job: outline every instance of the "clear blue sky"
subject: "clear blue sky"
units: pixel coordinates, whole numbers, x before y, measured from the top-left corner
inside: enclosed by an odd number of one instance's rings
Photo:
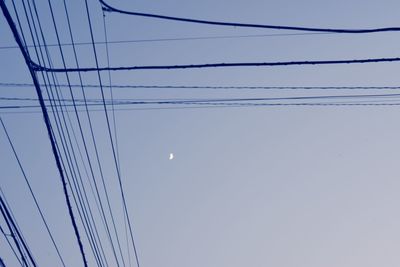
[[[344,106],[316,107],[267,107],[133,110],[116,111],[116,120],[122,177],[142,267],[220,267],[224,266],[325,267],[397,267],[400,263],[398,250],[400,243],[399,187],[400,126],[398,106],[364,107]],[[317,35],[283,36],[110,44],[111,66],[179,64],[224,62],[248,62],[398,57],[399,32],[360,35],[326,34]],[[122,9],[211,20],[337,28],[367,28],[399,26],[399,1],[345,0],[329,1],[260,1],[217,0],[191,1],[134,1],[120,0],[109,2]],[[113,72],[112,77],[113,84],[158,85],[315,86],[396,86],[400,85],[399,62],[378,64],[293,67]],[[43,119],[40,113],[7,113],[0,109],[0,114],[6,125],[68,267],[82,265]],[[3,131],[0,129],[0,183],[39,266],[60,266]],[[189,37],[276,34],[289,32],[205,26],[134,17],[106,13],[109,41]],[[114,89],[115,99],[153,99],[299,96],[368,93],[389,93],[394,91],[307,91],[143,89]],[[124,226],[116,175],[103,112],[93,111],[91,115],[118,228],[124,241]],[[19,49],[2,49],[0,53],[0,83],[32,83]],[[76,42],[89,42],[90,38],[83,1],[68,1]],[[104,41],[101,7],[96,0],[89,0],[96,41]],[[48,44],[56,43],[47,1],[40,1],[38,5]],[[0,97],[36,97],[33,87],[0,87]],[[62,1],[53,1],[62,42],[69,43]],[[14,46],[15,42],[4,18],[0,16],[0,46]],[[19,266],[4,239],[0,235],[0,255],[8,266]],[[79,46],[78,51],[81,66],[94,66],[91,46]],[[115,266],[99,216],[97,218],[111,266]],[[50,51],[55,65],[61,67],[60,54],[55,46]],[[85,84],[98,84],[94,73],[83,75]],[[99,88],[86,88],[89,98],[100,98]],[[85,237],[84,246],[91,266],[96,266]],[[101,67],[106,64],[104,45],[98,47]],[[66,46],[67,65],[73,66],[72,50]],[[85,134],[90,141],[87,120],[82,113]],[[78,83],[78,75],[72,74],[72,83]],[[108,76],[104,71],[102,79],[107,83]],[[168,160],[169,153],[174,153],[174,160]],[[65,76],[59,75],[60,82],[65,83]],[[75,88],[77,96],[81,96],[79,88]],[[0,217],[0,224],[4,229],[4,221]],[[11,104],[3,100],[0,105]]]

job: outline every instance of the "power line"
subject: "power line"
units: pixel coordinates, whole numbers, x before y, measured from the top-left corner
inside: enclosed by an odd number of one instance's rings
[[[15,157],[28,187],[35,204],[38,211],[44,224],[48,234],[51,240],[59,258],[63,266],[65,266],[65,264],[58,247],[53,236],[46,220],[35,195],[28,179],[25,171],[19,158],[12,141],[7,130],[5,125],[1,117],[0,118],[0,122],[3,128],[5,134]]]
[[[299,100],[320,100],[343,99],[354,99],[377,98],[393,98],[400,97],[400,93],[389,93],[387,94],[362,94],[340,95],[295,96],[285,97],[264,97],[242,98],[221,98],[187,99],[153,99],[147,100],[125,99],[120,99],[112,101],[105,101],[105,99],[97,100],[86,100],[84,101],[93,102],[86,105],[90,106],[119,105],[138,105],[161,104],[191,104],[209,102],[225,102],[268,101],[276,101]],[[25,108],[36,108],[40,106],[36,105],[15,105],[13,106],[0,106],[0,109]],[[35,100],[37,99],[31,98],[21,98],[23,100]],[[61,101],[82,101],[78,100],[64,99]],[[60,106],[75,106],[72,104],[64,104]],[[77,106],[83,106],[83,104],[75,104]],[[15,100],[20,98],[11,98],[11,99]]]
[[[19,263],[20,263],[21,267],[23,267],[23,264],[15,249],[12,245],[9,239],[8,238],[11,234],[10,235],[5,233],[5,232],[1,226],[0,224],[0,232],[3,234],[4,238],[6,241],[11,250]],[[4,263],[3,264],[5,267]]]
[[[101,91],[102,101],[103,99],[103,105],[106,121],[108,133],[110,139],[112,151],[113,156],[117,174],[119,185],[123,206],[128,223],[130,235],[137,265],[139,267],[140,265],[137,251],[133,234],[132,225],[130,221],[129,214],[127,208],[125,196],[120,172],[118,165],[115,148],[114,144],[111,130],[110,126],[110,122],[105,101],[104,92],[102,85],[102,83],[100,71],[97,71],[97,74]],[[98,69],[99,63],[97,55],[93,31],[90,13],[87,0],[85,0],[85,4],[87,17],[90,31],[90,36],[91,38],[94,55],[96,66]]]
[[[254,38],[275,37],[305,36],[316,35],[330,35],[334,33],[291,33],[289,34],[260,34],[238,35],[225,35],[203,36],[176,37],[158,38],[141,39],[123,40],[114,40],[108,41],[108,44],[119,44],[140,43],[163,42],[185,41],[202,40],[232,39]],[[8,45],[10,46],[0,46],[0,50],[18,49],[18,46]],[[91,42],[75,42],[74,45],[79,46],[91,45]],[[103,41],[96,41],[95,44],[98,45],[104,45],[107,43]],[[59,45],[63,46],[61,47],[68,46],[72,46],[72,43],[63,43]],[[58,44],[47,44],[47,47],[58,47]],[[32,45],[28,45],[25,47],[30,48],[35,47]]]
[[[144,13],[129,11],[118,9],[108,4],[103,0],[99,0],[103,6],[103,10],[109,12],[114,12],[122,14],[144,17],[183,22],[212,25],[217,26],[227,26],[231,27],[252,28],[272,29],[277,30],[288,30],[299,31],[318,32],[341,33],[366,33],[389,32],[396,32],[400,31],[400,27],[387,27],[383,28],[363,29],[346,29],[324,28],[301,27],[299,26],[286,26],[276,25],[256,24],[245,23],[231,22],[226,22],[194,19],[178,17],[161,15],[154,14],[148,13]]]
[[[30,250],[23,237],[21,232],[18,227],[14,217],[13,217],[10,209],[6,203],[1,190],[0,199],[0,212],[2,215],[4,219],[12,237],[21,256],[23,262],[27,267],[29,262],[35,267],[37,266],[36,262]],[[28,258],[28,259],[25,258],[25,254],[27,254]]]
[[[230,89],[247,90],[393,90],[400,89],[400,86],[333,86],[252,86],[248,85],[238,86],[229,85],[225,86],[211,85],[171,85],[167,84],[163,85],[158,84],[154,85],[138,84],[117,84],[113,83],[111,88],[118,89],[207,89],[226,90]],[[26,83],[10,83],[0,82],[0,86],[5,87],[34,87],[34,84]],[[82,85],[74,84],[69,85],[74,88],[78,87],[91,88],[99,88],[100,86],[96,84],[84,84]],[[57,86],[63,88],[70,86],[66,84],[58,84]],[[103,87],[110,87],[110,85],[103,85]],[[49,86],[54,86],[53,84],[49,84]],[[42,83],[41,86],[45,86]]]
[[[115,144],[116,148],[116,152],[119,172],[121,172],[121,166],[119,154],[118,136],[117,131],[116,122],[115,109],[113,104],[114,100],[112,82],[111,72],[109,70],[108,73],[109,87],[111,102],[112,116],[114,135]],[[109,44],[107,31],[106,16],[103,10],[103,23],[105,42],[107,65],[109,68],[110,64],[109,48],[108,46]],[[124,212],[124,227],[127,247],[128,253],[128,261],[130,267],[131,265],[131,259],[129,246],[129,242],[127,228],[127,222],[126,215]],[[119,246],[119,250],[124,265],[125,267],[125,262],[123,254],[121,248],[121,246]],[[118,244],[119,244],[119,238],[116,231],[116,235]]]
[[[76,158],[70,135],[63,111],[63,106],[58,112],[58,107],[55,108],[55,113],[50,99],[50,106],[53,111],[54,118],[61,141],[62,146],[66,159],[71,178],[70,178],[63,162],[62,156],[61,158],[63,166],[66,171],[66,176],[69,183],[74,201],[77,207],[78,215],[82,222],[84,229],[89,241],[89,244],[99,265],[102,266],[102,261],[98,251],[98,245],[96,241],[96,237],[100,240],[98,236],[96,225],[93,223],[94,230],[93,228],[90,219],[94,222],[93,216],[89,204],[87,209],[84,201],[88,202],[86,192],[80,189],[79,180],[83,186],[81,174]],[[52,64],[46,44],[36,7],[35,2],[33,2],[34,8],[42,38],[49,66],[52,66]],[[61,106],[60,93],[63,98],[61,90],[59,93],[57,85],[58,83],[57,78],[53,73],[52,75],[55,91],[59,103]],[[38,35],[36,29],[30,6],[29,4],[29,8],[35,30],[37,40],[39,49],[43,62],[45,62],[42,52]],[[45,77],[42,74],[45,83],[44,85],[48,95],[50,98],[49,90],[54,102],[55,97],[51,86],[48,91]],[[67,112],[67,118],[71,125],[71,130],[75,137],[75,135],[69,115]],[[101,253],[104,253],[100,242]],[[63,130],[63,126],[66,131],[66,136]],[[74,186],[76,192],[75,194],[72,186]],[[49,82],[50,82],[49,77],[46,75]],[[61,121],[59,113],[61,113]],[[61,149],[59,149],[59,153],[61,153]],[[79,151],[79,145],[77,145],[78,149]],[[84,200],[82,196],[86,197]],[[36,46],[35,51],[37,52]]]
[[[143,65],[133,66],[111,67],[101,67],[69,68],[48,68],[31,61],[30,63],[35,71],[41,71],[58,73],[79,72],[116,71],[143,70],[165,70],[188,69],[218,68],[243,67],[266,67],[289,66],[325,65],[332,65],[355,64],[377,63],[390,62],[396,62],[400,61],[400,57],[392,57],[388,58],[377,58],[355,59],[331,60],[322,60],[300,61],[287,61],[265,62],[247,62],[225,63],[192,64],[172,65]]]
[[[55,158],[57,167],[62,181],[63,189],[70,217],[78,244],[84,265],[87,266],[87,262],[80,236],[75,219],[72,207],[69,198],[66,186],[66,182],[62,168],[61,161],[57,151],[56,144],[52,131],[51,124],[48,113],[46,107],[44,103],[42,94],[36,74],[31,65],[31,60],[29,56],[26,52],[12,18],[4,1],[2,0],[0,2],[0,6],[9,26],[18,45],[24,58],[35,86],[36,90],[42,110],[45,123],[52,148],[53,154]]]
[[[72,180],[70,178],[64,165],[63,165],[66,172],[66,176],[69,183],[74,201],[77,207],[78,214],[82,222],[84,229],[89,241],[89,244],[95,256],[96,261],[98,261],[99,266],[103,266],[101,257],[99,256],[98,247],[96,240],[96,236],[98,237],[97,229],[93,217],[90,206],[90,204],[87,209],[84,201],[88,202],[85,190],[82,191],[79,185],[79,181],[83,184],[81,175],[75,154],[70,135],[62,107],[60,109],[60,113],[56,106],[55,115],[53,110],[53,114],[60,137],[63,150],[66,157],[67,164]],[[33,2],[37,19],[48,61],[50,67],[52,64],[46,44],[36,7],[35,2]],[[61,106],[59,93],[57,87],[58,82],[56,76],[52,74],[56,95]],[[31,9],[29,4],[29,8],[38,42],[38,46],[40,44],[39,38],[36,29]],[[43,78],[46,90],[50,98],[50,96],[44,75]],[[45,62],[41,49],[39,46],[39,49],[43,62]],[[52,89],[50,86],[50,92],[53,99],[54,99],[54,94],[52,93]],[[100,251],[104,254],[102,247],[100,242]],[[63,123],[66,131],[66,136],[63,130]],[[93,229],[90,219],[92,218],[94,230]],[[71,129],[74,134],[74,130],[71,123]],[[70,122],[69,114],[67,112],[67,117]],[[74,186],[76,192],[75,194],[72,186]],[[62,122],[59,116],[61,112]],[[68,145],[68,141],[70,145],[70,149]],[[92,235],[94,231],[95,236]],[[60,92],[62,98],[62,92]],[[54,110],[54,107],[50,107]],[[82,199],[84,195],[85,199]],[[37,52],[36,47],[35,50]],[[59,151],[61,153],[60,148]]]
[[[209,103],[193,104],[186,104],[189,106],[181,106],[159,107],[154,107],[134,108],[130,107],[124,108],[115,108],[115,111],[121,112],[122,111],[146,111],[169,110],[183,110],[190,109],[188,110],[205,109],[234,108],[253,107],[277,107],[281,106],[283,107],[288,106],[296,107],[309,106],[307,107],[339,106],[400,106],[400,102],[392,103],[374,103],[371,101],[367,103],[353,103],[351,102],[347,103],[333,102],[325,103],[327,102],[304,103],[239,103],[227,103],[225,106],[225,103],[215,103],[207,104]],[[32,111],[0,111],[0,113],[4,115],[13,114],[41,114],[41,111],[30,110]],[[103,109],[91,109],[90,112],[103,112]],[[76,112],[71,110],[67,110],[64,112]],[[78,112],[86,112],[86,110],[78,110]]]
[[[117,266],[119,266],[118,258],[117,258],[114,245],[111,236],[106,217],[101,202],[100,198],[99,196],[99,201],[102,213],[103,217],[104,216],[107,234],[108,235],[111,246],[115,260],[116,260]],[[98,154],[96,153],[99,164],[100,171],[102,180],[106,195],[106,199],[108,204],[113,224],[115,225],[109,202],[107,191],[105,184],[103,175],[101,169]],[[54,28],[57,39],[57,41],[60,45],[60,40],[58,32],[56,25],[53,11],[52,6],[50,1],[48,1],[49,6],[51,13]],[[81,123],[80,122],[79,116],[77,112],[75,112],[82,138],[84,140]],[[65,68],[66,65],[63,51],[62,50],[59,46],[62,62]],[[66,72],[66,76],[68,84],[70,84],[70,80],[68,75]],[[71,88],[70,89],[71,97],[74,98]],[[76,110],[75,102],[73,100],[74,109]],[[65,11],[66,10],[66,6],[64,2]],[[96,183],[95,183],[96,189],[97,191],[97,187]],[[68,19],[68,14],[67,17]],[[69,24],[69,19],[68,22]],[[94,181],[95,182],[95,178]]]

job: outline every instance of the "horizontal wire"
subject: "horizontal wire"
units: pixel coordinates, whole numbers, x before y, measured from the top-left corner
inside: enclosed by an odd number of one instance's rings
[[[116,8],[108,4],[103,0],[99,0],[103,6],[103,10],[109,12],[114,12],[122,14],[144,17],[183,22],[212,25],[217,26],[242,27],[243,28],[258,28],[280,30],[306,31],[311,32],[319,32],[342,33],[353,33],[351,34],[386,32],[396,32],[400,31],[400,27],[386,27],[382,28],[362,29],[346,29],[324,28],[305,27],[295,26],[270,25],[262,24],[241,23],[235,22],[226,22],[205,20],[186,18],[169,16],[154,14],[129,11],[124,10]]]
[[[208,98],[204,99],[149,99],[145,100],[131,99],[117,99],[113,101],[106,101],[106,104],[117,104],[121,105],[126,104],[166,104],[203,102],[223,102],[246,101],[266,101],[299,100],[331,99],[338,99],[342,98],[346,99],[353,98],[372,98],[370,97],[379,98],[400,97],[400,93],[396,93],[394,94],[367,94],[345,95],[331,95],[309,96],[301,96],[279,97],[271,97],[237,98],[220,98],[212,99]],[[91,105],[95,105],[104,100],[98,99],[59,99],[63,101],[92,102]],[[0,100],[23,100],[36,101],[37,99],[33,98],[23,97],[0,97]],[[50,101],[49,99],[45,99],[43,100]]]
[[[53,73],[87,72],[108,71],[117,71],[140,70],[161,70],[192,69],[215,68],[240,67],[265,67],[288,66],[320,65],[362,64],[371,63],[394,62],[400,61],[400,57],[391,57],[389,58],[378,58],[356,59],[330,60],[295,61],[258,62],[247,62],[225,63],[194,64],[170,65],[143,65],[133,66],[111,67],[97,67],[75,68],[50,68],[39,65],[32,61],[30,63],[32,68],[36,71],[41,71]]]
[[[115,108],[115,111],[140,111],[163,110],[173,110],[190,109],[225,108],[258,107],[275,107],[284,106],[300,107],[304,106],[315,107],[321,107],[328,106],[332,107],[337,106],[375,106],[379,107],[380,106],[400,106],[400,102],[392,103],[339,103],[335,102],[333,103],[258,103],[260,104],[252,103],[229,103],[225,105],[224,103],[214,103],[210,104],[206,103],[202,103],[202,105],[194,104],[185,104],[189,106],[156,107],[136,108]],[[41,114],[41,111],[37,110],[25,111],[4,111],[0,110],[0,114]],[[90,112],[104,112],[104,109],[90,109]],[[74,112],[76,111],[70,110],[65,110],[65,112]],[[87,110],[76,110],[79,112],[84,112]]]
[[[222,89],[245,89],[254,90],[258,89],[275,90],[319,90],[317,89],[326,90],[383,90],[400,89],[400,86],[223,86],[201,85],[131,85],[127,84],[123,85],[119,84],[113,84],[112,86],[113,88],[128,89]],[[34,85],[30,83],[5,83],[0,82],[0,87],[34,87]],[[65,88],[70,86],[75,87],[81,88],[81,85],[75,84],[68,85],[66,84],[61,84],[56,86]],[[86,84],[82,86],[85,88],[99,88],[100,86],[96,84]],[[103,85],[103,87],[109,87],[109,85]],[[50,86],[54,86],[51,83]]]
[[[122,40],[107,41],[108,44],[116,44],[137,43],[160,42],[182,41],[201,40],[233,39],[252,38],[273,37],[279,37],[298,36],[321,35],[329,35],[335,33],[291,33],[287,34],[266,34],[232,35],[210,36],[200,36],[186,37],[154,38],[144,39]],[[92,45],[92,42],[77,42],[73,44],[71,43],[64,43],[59,45],[57,44],[46,44],[46,47],[72,46],[73,45],[77,46]],[[17,46],[10,45],[8,46],[1,46],[0,50],[16,49],[20,48]],[[94,43],[97,45],[104,45],[107,43],[103,41],[98,41]],[[30,45],[26,47],[31,48],[36,46]],[[41,47],[44,45],[38,45],[35,47]]]

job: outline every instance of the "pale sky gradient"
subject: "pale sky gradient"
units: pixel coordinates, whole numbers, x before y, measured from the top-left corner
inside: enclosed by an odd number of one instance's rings
[[[400,137],[399,107],[264,107],[118,111],[116,115],[122,176],[142,267],[260,267],[264,266],[285,267],[398,267],[400,263],[398,249],[400,245],[399,180]],[[379,33],[360,35],[331,34],[230,39],[110,44],[111,66],[232,62],[343,59],[399,56],[400,33]],[[213,20],[338,28],[363,28],[399,26],[400,1],[345,0],[329,1],[307,0],[303,1],[221,0],[183,1],[107,0],[111,4],[122,9]],[[399,62],[364,65],[213,69],[199,70],[113,72],[113,84],[224,85],[273,86],[394,86],[400,85]],[[0,112],[68,266],[82,266],[46,131],[41,114],[8,114]],[[50,243],[2,130],[0,130],[0,183],[39,266],[60,266]],[[125,40],[206,36],[293,33],[277,31],[204,26],[140,18],[106,13],[110,40]],[[383,91],[251,91],[160,89],[114,89],[114,98],[152,98],[257,97],[378,93]],[[117,216],[117,227],[122,232],[124,228],[112,156],[102,112],[91,112],[102,162]],[[18,49],[0,50],[0,82],[32,83]],[[90,41],[83,1],[68,1],[77,42]],[[104,40],[101,7],[97,0],[90,0],[96,40]],[[55,38],[46,1],[38,1],[48,41],[54,44]],[[36,97],[33,88],[0,88],[0,96]],[[16,45],[5,19],[0,17],[0,46]],[[69,42],[61,1],[53,1],[55,6],[62,40]],[[18,266],[2,235],[0,241],[0,255],[8,266]],[[79,51],[81,66],[93,66],[94,62],[89,46],[80,46]],[[95,74],[84,74],[85,84],[97,83]],[[58,50],[50,48],[55,65],[61,66]],[[104,67],[106,61],[103,45],[99,45],[100,61]],[[100,97],[98,89],[88,88],[87,92],[91,98]],[[71,50],[66,48],[68,63],[73,66]],[[89,266],[95,266],[93,257],[89,256]],[[78,82],[77,75],[72,75],[73,84]],[[174,153],[174,160],[168,160],[169,153]],[[85,239],[84,245],[89,255],[89,248]]]

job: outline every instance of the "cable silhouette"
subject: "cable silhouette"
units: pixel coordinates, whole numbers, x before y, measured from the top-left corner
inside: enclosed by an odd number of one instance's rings
[[[3,194],[0,194],[0,212],[2,215],[4,219],[12,237],[21,256],[23,262],[27,267],[29,262],[31,266],[37,267],[36,261],[35,260],[19,229],[14,218],[11,213],[10,209],[6,203]],[[27,257],[26,259],[25,255],[26,253]]]
[[[97,74],[100,86],[102,99],[103,101],[103,106],[107,124],[107,128],[110,140],[113,156],[117,174],[119,185],[121,195],[124,209],[128,223],[130,235],[135,256],[135,259],[138,267],[140,267],[139,259],[133,235],[132,225],[130,221],[129,214],[127,208],[125,196],[123,188],[121,176],[118,165],[115,148],[113,140],[110,126],[110,122],[105,102],[104,91],[102,86],[102,82],[101,78],[100,71],[97,71]],[[87,17],[90,31],[90,33],[96,66],[98,68],[99,64],[96,49],[92,26],[90,13],[87,0],[85,0],[85,4]]]
[[[46,107],[44,103],[42,94],[36,74],[31,65],[31,60],[29,56],[26,52],[24,48],[23,44],[10,14],[4,0],[0,0],[0,6],[8,24],[19,47],[26,63],[33,81],[39,100],[42,109],[44,121],[45,122],[53,153],[56,163],[62,182],[64,194],[72,224],[82,258],[85,267],[87,266],[87,262],[83,247],[81,240],[79,231],[76,222],[73,211],[67,191],[65,178],[56,146],[53,134],[51,128],[51,124],[48,113]]]
[[[245,85],[239,86],[229,85],[225,86],[213,85],[174,85],[164,84],[166,85],[158,84],[153,85],[139,84],[117,84],[113,83],[111,88],[118,89],[217,89],[224,90],[228,89],[259,90],[393,90],[400,89],[400,86],[334,86],[255,86]],[[0,82],[0,86],[7,87],[33,87],[33,84],[25,83],[10,83]],[[98,88],[101,86],[94,84],[85,84],[81,85],[75,84],[71,84],[71,88],[81,88],[82,86],[85,88]],[[58,84],[58,87],[69,87],[69,85],[65,84]],[[110,87],[110,85],[103,85],[103,87]],[[48,84],[51,86],[53,84]]]
[[[183,106],[155,107],[134,108],[130,107],[122,108],[117,108],[114,110],[120,112],[125,111],[147,111],[170,110],[184,110],[209,109],[232,108],[257,107],[268,107],[291,106],[306,106],[311,107],[328,106],[326,107],[333,106],[376,106],[385,107],[396,106],[400,106],[400,102],[392,103],[373,103],[372,101],[368,103],[339,103],[335,102],[323,103],[321,102],[309,103],[257,103],[215,103],[206,104],[208,103],[192,104],[187,104],[187,106]],[[41,111],[30,110],[32,111],[6,111],[4,112],[0,111],[1,114],[5,115],[10,114],[14,115],[23,114],[41,114]],[[104,112],[104,109],[91,109],[91,112]],[[68,112],[74,113],[76,111],[70,110],[65,111]],[[78,112],[85,112],[85,110],[78,110]]]
[[[269,37],[281,37],[298,36],[321,35],[330,35],[335,33],[290,33],[288,34],[260,34],[238,35],[224,35],[202,36],[180,37],[158,38],[141,39],[121,40],[109,40],[107,43],[110,44],[118,44],[141,43],[164,42],[185,41],[207,40],[230,39],[256,38]],[[10,45],[8,46],[0,46],[0,50],[17,49],[19,47]],[[91,45],[91,42],[75,42],[74,45],[79,46]],[[95,44],[98,45],[105,45],[107,42],[101,41],[96,41]],[[62,47],[67,46],[72,46],[72,43],[62,43],[61,45]],[[47,44],[48,47],[57,47],[59,44]],[[27,47],[30,48],[34,46],[28,45]]]
[[[61,150],[59,146],[58,149],[60,156],[63,150],[66,158],[66,165],[61,156],[61,160],[63,167],[66,172],[65,174],[71,189],[73,199],[77,207],[78,214],[83,224],[85,232],[91,242],[89,242],[91,248],[95,255],[96,261],[101,261],[98,256],[96,240],[93,241],[93,231],[89,218],[91,217],[91,211],[89,205],[89,215],[83,199],[83,195],[87,199],[86,193],[80,189],[78,179],[83,183],[76,159],[75,154],[70,135],[62,107],[58,110],[56,106],[55,113],[53,108],[54,104],[49,106],[53,109],[53,115],[61,141]],[[34,43],[34,47],[37,55],[38,60],[42,59],[43,63],[45,60],[41,48],[36,26],[31,7],[28,0],[28,5],[35,34],[36,36],[37,44],[36,46],[35,38],[32,34],[32,39]],[[33,3],[35,12],[37,18],[38,26],[40,30],[48,62],[51,66],[51,60],[47,49],[35,3]],[[48,88],[46,84],[46,77],[48,81],[50,81],[49,77],[42,74],[44,83],[45,82],[44,86],[49,97],[55,98],[52,87]],[[57,80],[55,76],[51,75],[53,79],[54,87],[57,87]],[[58,91],[56,88],[55,93],[58,99],[59,104],[61,104]],[[74,186],[76,193],[74,191],[71,185]],[[66,134],[64,133],[63,128],[66,130]],[[38,53],[37,48],[39,48],[40,53]],[[69,120],[69,116],[67,112],[67,116]],[[72,164],[74,160],[76,164]],[[97,235],[97,230],[94,231]],[[25,4],[24,6],[25,11],[26,13]],[[28,25],[30,25],[28,18]],[[61,120],[59,113],[61,114]],[[65,169],[67,165],[68,169]],[[99,266],[103,266],[100,263]]]
[[[400,31],[400,27],[387,27],[383,28],[363,29],[346,29],[324,28],[305,27],[295,26],[268,25],[264,24],[241,23],[235,22],[226,22],[205,20],[186,18],[153,14],[149,13],[143,13],[124,10],[116,8],[110,5],[103,0],[99,0],[103,7],[104,11],[136,16],[167,20],[200,24],[212,25],[217,26],[225,26],[243,28],[259,28],[266,29],[283,30],[300,31],[315,32],[338,33],[366,33],[389,32],[396,32]]]
[[[95,150],[96,157],[98,164],[101,176],[102,181],[106,196],[107,203],[111,218],[113,227],[117,240],[117,244],[120,251],[121,251],[120,246],[118,235],[115,224],[115,222],[113,214],[111,207],[110,202],[105,183],[100,162],[99,155],[94,134],[92,125],[89,113],[89,111],[87,108],[86,98],[84,90],[82,85],[83,83],[81,75],[79,73],[79,79],[81,84],[82,94],[84,98],[84,103],[86,108],[86,112],[88,120],[92,138]],[[65,0],[64,3],[64,8],[67,19],[67,22],[72,45],[74,42],[68,11],[67,6]],[[79,64],[75,46],[73,45],[73,49],[75,61],[76,65],[79,66]],[[107,225],[107,230],[112,247],[114,246],[112,243],[112,239]],[[113,252],[118,265],[119,264],[115,253],[115,249],[113,247]],[[102,211],[105,219],[105,217],[104,212],[102,208]],[[77,110],[76,113],[77,115]]]
[[[35,193],[34,193],[21,162],[16,151],[12,141],[10,137],[6,127],[1,117],[0,118],[0,122],[2,126],[7,139],[13,152],[15,159],[16,159],[22,174],[28,187],[37,209],[45,226],[45,227],[50,238],[56,251],[61,262],[64,267],[65,263],[57,245],[52,234],[50,229],[38,202]]]
[[[23,264],[17,253],[15,249],[12,245],[10,241],[8,239],[9,234],[6,234],[6,233],[1,226],[0,224],[0,231],[3,235],[7,243],[17,260],[20,264],[23,267]]]
[[[395,98],[400,97],[400,93],[389,93],[385,94],[361,94],[339,95],[328,95],[306,96],[273,97],[264,97],[242,98],[212,98],[180,99],[151,99],[147,100],[125,99],[120,99],[112,101],[98,100],[90,100],[93,102],[87,104],[88,106],[121,105],[137,105],[160,104],[179,104],[211,102],[233,102],[256,101],[275,101],[298,100],[320,100],[343,99],[354,99],[377,98]],[[35,108],[40,107],[37,105],[16,105],[12,106],[0,106],[0,108],[4,109],[19,108]],[[63,104],[62,106],[70,107],[74,105],[74,104]],[[27,100],[35,100],[37,99],[31,98],[21,98]],[[83,104],[75,104],[76,106],[83,106]],[[72,101],[69,99],[65,99],[62,101]],[[18,98],[11,98],[14,99],[20,99]]]
[[[30,62],[35,71],[56,72],[54,73],[63,72],[84,72],[111,71],[156,70],[165,70],[188,69],[218,68],[245,67],[266,67],[289,66],[300,66],[323,65],[363,64],[370,63],[396,62],[400,61],[400,57],[390,57],[388,58],[377,58],[355,59],[331,60],[321,60],[299,61],[287,61],[265,62],[247,62],[225,63],[192,64],[170,65],[143,65],[133,66],[111,67],[100,67],[68,68],[48,68],[41,66],[34,62]]]
[[[114,257],[116,261],[118,266],[119,266],[118,260],[116,256],[115,251],[114,244],[113,244],[110,232],[107,222],[103,207],[101,203],[101,199],[99,195],[98,194],[102,215],[104,217],[106,226],[106,231],[113,251]],[[58,42],[60,43],[60,41],[57,28],[55,22],[54,15],[50,1],[48,1],[49,7],[51,12],[53,24]],[[77,112],[75,112],[78,124],[84,144],[85,146],[85,143],[83,135],[82,128],[79,117]],[[101,172],[101,176],[104,187],[106,193],[107,201],[108,203],[108,197],[107,192],[104,181],[104,178]],[[65,65],[65,61],[63,52],[60,46],[60,52],[63,64]],[[93,179],[97,193],[99,193],[97,187],[97,185],[95,181],[94,175],[93,174]],[[68,75],[66,75],[67,81],[69,83],[70,83]],[[71,96],[73,99],[74,97],[71,90],[70,89]],[[85,151],[87,151],[86,146],[85,147]],[[109,207],[110,211],[111,213],[111,207],[110,209]],[[100,167],[100,171],[101,171],[101,167]],[[89,166],[91,166],[90,163]],[[89,157],[88,160],[89,162]],[[101,166],[100,164],[98,165]],[[111,215],[112,217],[112,212]]]
[[[109,70],[108,73],[109,87],[111,103],[112,115],[113,127],[116,152],[119,172],[121,173],[121,166],[119,154],[118,136],[117,131],[116,122],[115,109],[113,103],[114,102],[113,91],[111,73]],[[103,23],[105,42],[107,64],[108,68],[110,66],[110,62],[109,49],[108,44],[109,44],[107,31],[106,16],[103,10]],[[126,215],[124,212],[124,227],[127,247],[128,253],[128,261],[130,267],[131,265],[131,259],[129,242],[127,228],[127,224]],[[121,246],[120,248],[119,246],[120,250],[121,257],[125,265],[123,254],[121,250]],[[117,237],[118,239],[118,234]]]

